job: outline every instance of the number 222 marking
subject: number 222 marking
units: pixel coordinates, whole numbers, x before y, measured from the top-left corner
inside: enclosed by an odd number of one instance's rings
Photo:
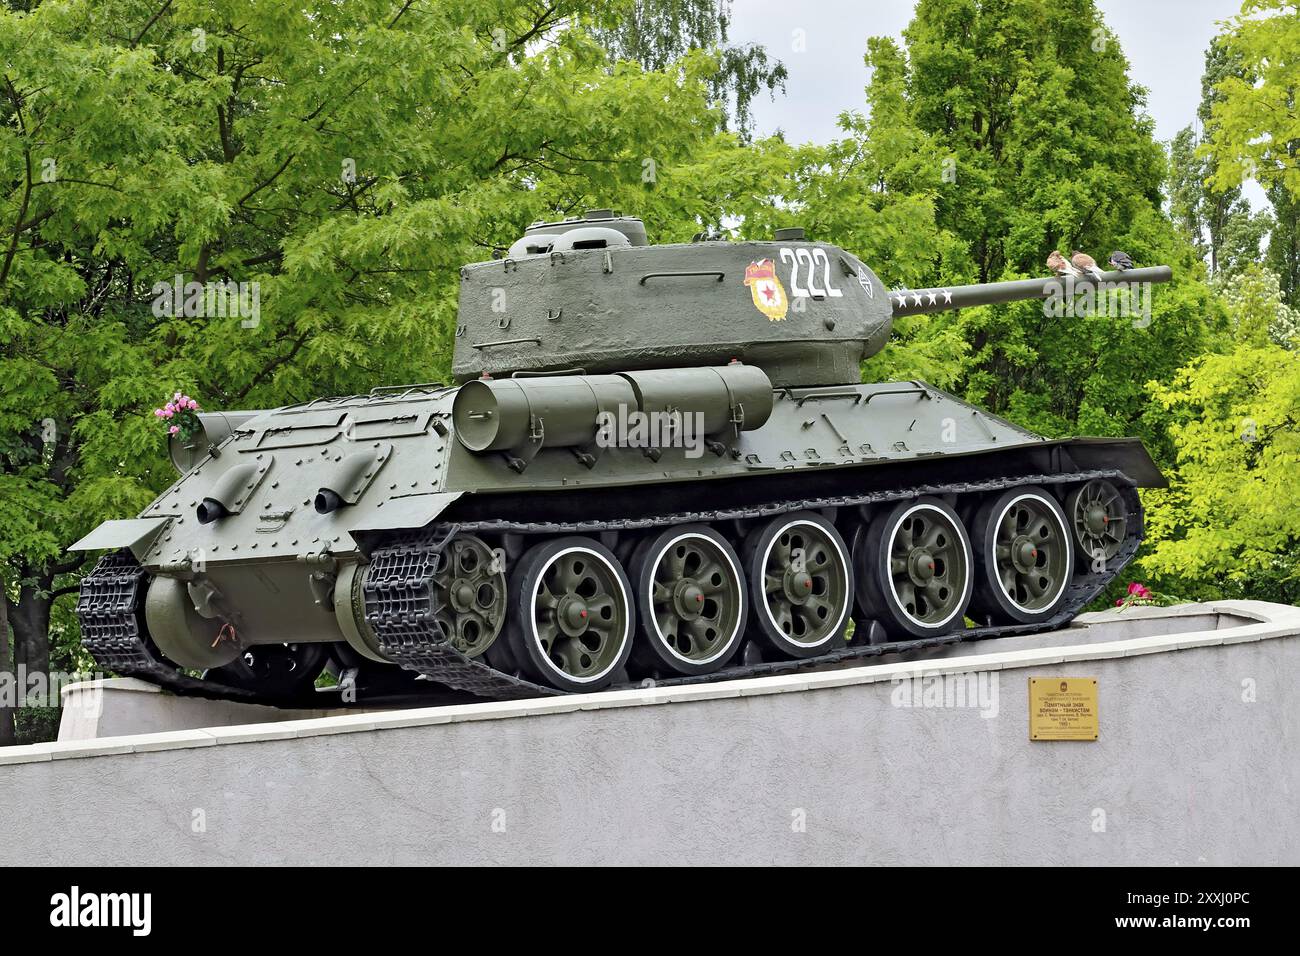
[[[842,297],[843,292],[832,285],[829,258],[824,249],[818,247],[811,249],[782,247],[779,251],[783,263],[788,261],[791,265],[790,280],[791,293],[792,297],[837,298]],[[806,288],[800,283],[800,274],[801,264],[806,267],[807,283]],[[819,286],[816,273],[817,264],[821,265],[822,278]]]

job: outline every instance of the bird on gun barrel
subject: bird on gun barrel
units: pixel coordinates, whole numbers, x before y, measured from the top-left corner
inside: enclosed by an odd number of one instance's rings
[[[1059,250],[1053,250],[1049,256],[1046,263],[1048,268],[1056,275],[1060,277],[1071,276],[1077,277],[1081,275],[1080,271],[1066,259]]]
[[[1098,281],[1103,281],[1104,273],[1098,266],[1094,258],[1086,253],[1075,249],[1071,255],[1071,264],[1083,274]]]

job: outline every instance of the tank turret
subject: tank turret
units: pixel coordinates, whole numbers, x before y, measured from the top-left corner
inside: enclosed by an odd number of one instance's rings
[[[594,210],[579,220],[535,224],[501,259],[462,267],[453,367],[457,381],[529,371],[548,372],[577,368],[595,374],[662,368],[727,365],[733,359],[764,369],[774,386],[803,386],[856,381],[860,359],[882,348],[889,334],[891,307],[884,286],[864,263],[835,245],[806,241],[801,231],[790,230],[777,242],[697,242],[648,246],[641,221]]]
[[[498,260],[462,267],[452,373],[459,382],[520,372],[552,372],[577,369],[593,374],[676,367],[724,365],[735,359],[763,370],[775,387],[802,387],[859,381],[860,362],[884,348],[895,316],[1068,294],[1070,280],[1047,278],[956,287],[890,292],[868,266],[843,248],[807,239],[802,229],[780,229],[772,241],[708,241],[650,246],[642,220],[593,209],[579,219],[536,223]],[[1108,274],[1107,281],[1168,282],[1170,269],[1164,267]],[[1078,291],[1091,280],[1077,280]]]

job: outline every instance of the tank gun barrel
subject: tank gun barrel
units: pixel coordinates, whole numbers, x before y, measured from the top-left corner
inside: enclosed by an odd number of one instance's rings
[[[1073,278],[1050,277],[958,286],[908,290],[894,290],[889,293],[893,318],[951,310],[961,308],[1059,296],[1065,299],[1087,288],[1095,288],[1100,285],[1103,292],[1110,286],[1130,285],[1134,283],[1162,283],[1172,280],[1172,269],[1168,265],[1108,272],[1098,280],[1089,277]]]

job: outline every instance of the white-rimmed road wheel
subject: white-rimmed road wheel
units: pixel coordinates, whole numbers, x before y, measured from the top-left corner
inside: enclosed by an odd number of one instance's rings
[[[877,620],[891,638],[926,637],[942,635],[961,629],[973,587],[971,545],[960,518],[950,506],[938,498],[924,497],[900,503],[873,519],[865,534],[856,536],[854,563],[859,584],[858,598],[862,615]]]
[[[784,655],[799,658],[814,657],[843,647],[845,630],[853,595],[852,571],[847,548],[833,524],[815,512],[801,511],[773,518],[752,531],[743,545],[744,567],[749,579],[752,608],[752,625],[765,643]]]
[[[701,523],[668,529],[641,543],[631,562],[640,626],[634,652],[637,662],[647,667],[691,675],[711,673],[721,668],[731,657],[743,637],[747,616],[747,595],[745,579],[736,551],[718,532]]]
[[[1065,601],[1073,568],[1072,536],[1064,511],[1051,494],[1039,487],[1032,486],[1009,490],[986,501],[978,510],[972,530],[978,543],[977,584],[973,603],[979,613],[989,613],[997,622],[1037,623],[1051,618]]]
[[[567,691],[593,691],[609,685],[625,665],[632,647],[633,603],[631,586],[616,557],[609,549],[589,537],[571,536],[544,542],[526,552],[510,576],[508,637],[513,657],[530,678]]]

